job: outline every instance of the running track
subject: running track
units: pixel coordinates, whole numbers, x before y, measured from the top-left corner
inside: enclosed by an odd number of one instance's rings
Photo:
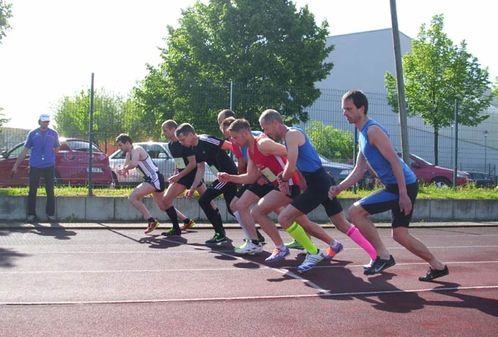
[[[284,263],[271,267],[265,265],[263,260],[269,253],[253,257],[235,257],[229,249],[211,250],[202,243],[212,235],[212,231],[205,229],[194,230],[177,239],[164,239],[161,235],[145,236],[141,230],[121,230],[104,227],[98,230],[85,230],[40,227],[32,230],[0,230],[0,336],[310,336],[498,336],[498,227],[438,228],[416,228],[413,232],[449,265],[450,275],[433,283],[421,283],[416,278],[426,272],[426,265],[390,239],[388,230],[382,228],[381,233],[398,264],[381,275],[363,277],[361,264],[367,262],[367,256],[344,235],[333,229],[326,229],[344,243],[345,249],[332,263],[325,263],[303,275],[298,275],[295,268],[304,257],[294,250]],[[241,230],[229,230],[228,235],[238,245],[241,240]],[[269,252],[273,246],[267,244],[264,249]]]

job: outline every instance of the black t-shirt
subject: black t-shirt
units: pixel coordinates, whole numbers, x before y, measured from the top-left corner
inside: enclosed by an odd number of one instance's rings
[[[192,149],[184,146],[181,143],[177,141],[171,141],[167,144],[171,154],[175,161],[175,165],[180,173],[188,164],[189,162],[187,157],[195,155]]]
[[[213,167],[219,172],[226,172],[230,174],[237,174],[237,170],[236,166],[234,162],[228,155],[225,151],[221,149],[224,141],[216,137],[208,135],[199,135],[199,140],[198,145],[193,147],[193,151],[195,155],[197,163],[206,162],[211,168]]]

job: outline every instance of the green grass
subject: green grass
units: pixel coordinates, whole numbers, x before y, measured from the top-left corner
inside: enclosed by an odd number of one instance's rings
[[[484,188],[477,188],[472,186],[458,187],[457,189],[447,188],[437,188],[433,185],[421,185],[418,197],[420,199],[498,199],[498,189]],[[93,195],[100,197],[123,197],[128,196],[131,192],[133,188],[120,188],[116,189],[104,188],[94,188]],[[73,196],[88,196],[88,189],[85,187],[56,187],[55,192],[56,196],[70,197]],[[0,196],[28,196],[28,187],[19,187],[17,188],[0,188]],[[372,193],[376,190],[357,190],[356,193],[349,191],[342,192],[339,198],[362,198]],[[42,196],[46,195],[44,188],[39,188],[38,195]]]

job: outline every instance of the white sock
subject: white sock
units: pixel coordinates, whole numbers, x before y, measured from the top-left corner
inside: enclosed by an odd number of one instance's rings
[[[244,233],[246,240],[250,241],[251,239],[251,238],[244,225],[241,219],[240,214],[237,210],[235,213],[234,211],[234,215],[241,227]]]

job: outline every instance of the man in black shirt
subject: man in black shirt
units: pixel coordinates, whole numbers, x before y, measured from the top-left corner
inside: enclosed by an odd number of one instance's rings
[[[237,174],[237,168],[233,160],[227,154],[224,150],[231,150],[231,143],[213,136],[207,135],[197,135],[191,124],[183,123],[175,130],[175,135],[182,145],[192,148],[197,164],[197,172],[193,183],[186,196],[192,197],[196,185],[200,183],[205,171],[205,162],[209,167],[216,177],[218,172],[226,172],[230,174]],[[234,183],[226,182],[222,182],[215,180],[200,197],[199,204],[214,228],[215,233],[212,239],[206,241],[206,245],[216,246],[228,243],[220,214],[218,209],[212,207],[211,201],[221,194],[223,194],[228,210],[232,213],[229,206],[237,191],[237,187]]]

